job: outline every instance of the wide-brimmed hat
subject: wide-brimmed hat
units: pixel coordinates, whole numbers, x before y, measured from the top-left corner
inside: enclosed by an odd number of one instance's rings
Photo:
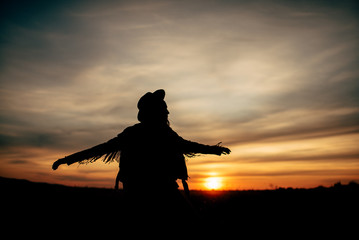
[[[147,92],[146,94],[142,96],[138,102],[137,106],[139,110],[144,110],[148,108],[153,108],[158,102],[163,101],[165,96],[165,92],[163,89],[159,89],[152,93],[151,92]]]
[[[142,121],[146,115],[152,114],[158,111],[159,110],[163,109],[164,106],[167,107],[164,100],[165,96],[165,92],[163,89],[159,89],[152,93],[153,92],[148,92],[139,99],[137,106],[139,110],[138,116],[137,116],[139,121]]]

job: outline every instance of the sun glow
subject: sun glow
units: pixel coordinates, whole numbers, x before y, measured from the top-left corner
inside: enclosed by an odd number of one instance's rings
[[[207,189],[213,190],[217,190],[221,188],[222,186],[221,179],[218,177],[210,177],[205,180],[205,184],[204,184]]]

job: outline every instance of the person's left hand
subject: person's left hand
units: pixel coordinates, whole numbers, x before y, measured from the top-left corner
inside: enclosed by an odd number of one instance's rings
[[[218,144],[214,146],[215,150],[215,154],[218,155],[219,155],[226,154],[224,155],[230,154],[231,150],[228,148],[220,146],[221,143],[218,143]]]

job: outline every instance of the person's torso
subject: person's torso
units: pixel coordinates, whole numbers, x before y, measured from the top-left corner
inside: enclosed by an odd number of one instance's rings
[[[124,130],[124,139],[121,151],[120,170],[122,180],[141,181],[148,179],[159,181],[170,181],[179,178],[187,178],[187,171],[183,154],[181,147],[181,139],[170,127],[166,126],[159,128],[148,127],[142,124],[137,124]]]

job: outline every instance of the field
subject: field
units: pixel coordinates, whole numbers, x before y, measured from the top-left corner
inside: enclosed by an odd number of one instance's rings
[[[5,230],[16,228],[36,235],[46,229],[50,232],[63,233],[71,231],[73,235],[76,231],[89,234],[98,232],[115,233],[125,232],[134,227],[141,229],[149,229],[153,232],[162,232],[170,227],[181,233],[196,230],[202,233],[220,232],[224,233],[231,232],[251,234],[252,237],[264,233],[268,234],[288,232],[294,236],[305,235],[310,232],[322,235],[340,234],[342,236],[358,230],[358,219],[359,185],[353,182],[347,185],[336,184],[330,188],[320,187],[309,189],[285,189],[238,191],[192,191],[189,199],[194,215],[187,218],[176,221],[176,218],[156,220],[162,215],[158,215],[153,210],[151,216],[144,216],[137,212],[129,217],[128,208],[123,191],[116,191],[112,189],[69,187],[44,183],[36,183],[24,180],[0,178],[2,201],[2,218],[6,221],[3,225]],[[147,199],[151,196],[144,196],[143,202]]]

